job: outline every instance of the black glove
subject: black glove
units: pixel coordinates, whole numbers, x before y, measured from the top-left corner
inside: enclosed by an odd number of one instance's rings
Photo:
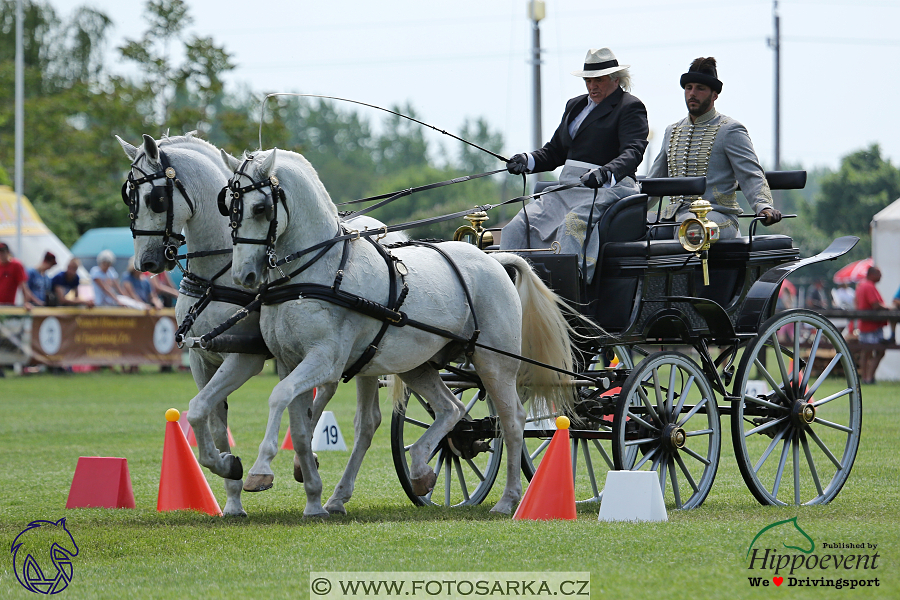
[[[583,185],[592,189],[597,189],[601,187],[610,180],[611,171],[604,167],[593,169],[582,175],[580,179]]]
[[[506,167],[509,173],[516,175],[520,175],[527,172],[528,158],[525,153],[520,153],[513,156],[507,163]]]
[[[762,210],[757,214],[764,217],[763,224],[767,226],[777,223],[782,219],[782,213],[774,208],[767,208]]]

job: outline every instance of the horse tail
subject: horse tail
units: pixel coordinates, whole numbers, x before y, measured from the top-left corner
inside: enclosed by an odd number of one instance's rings
[[[515,272],[514,282],[522,307],[522,356],[564,370],[573,371],[573,351],[572,337],[579,337],[565,317],[565,313],[578,314],[566,302],[546,286],[534,272],[530,264],[518,255],[506,253],[492,253],[491,256],[507,269]],[[523,403],[531,400],[533,414],[565,413],[574,416],[575,389],[571,376],[523,361],[518,372],[517,385]]]

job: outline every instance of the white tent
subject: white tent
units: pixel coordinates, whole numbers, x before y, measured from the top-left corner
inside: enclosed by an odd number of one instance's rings
[[[882,279],[877,286],[886,304],[890,306],[895,295],[900,287],[900,257],[897,252],[900,247],[900,198],[875,215],[871,221],[872,244],[872,255],[874,262],[882,272]],[[900,352],[888,351],[880,364],[875,377],[880,380],[900,380]]]
[[[51,276],[65,268],[72,256],[68,248],[45,225],[30,202],[23,195],[22,200],[23,213],[22,218],[22,248],[18,248],[17,223],[17,203],[15,193],[9,186],[0,185],[0,241],[5,242],[11,250],[12,256],[21,261],[26,269],[38,266],[48,250],[56,256],[57,265],[47,272]],[[82,278],[88,277],[86,272],[80,272]]]

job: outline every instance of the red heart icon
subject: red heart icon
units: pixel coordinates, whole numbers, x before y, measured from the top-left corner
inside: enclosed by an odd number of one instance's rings
[[[773,582],[774,582],[776,586],[780,586],[783,582],[783,578],[781,577],[773,577]]]

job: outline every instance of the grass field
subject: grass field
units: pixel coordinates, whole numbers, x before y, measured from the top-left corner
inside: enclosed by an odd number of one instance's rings
[[[863,387],[864,412],[862,442],[851,477],[839,496],[828,506],[776,508],[759,506],[745,487],[732,456],[727,417],[723,418],[722,460],[712,492],[700,509],[669,512],[668,523],[599,524],[596,505],[580,505],[576,522],[524,522],[488,514],[500,488],[499,483],[483,506],[461,509],[415,508],[401,490],[391,461],[388,400],[382,400],[383,422],[364,464],[347,516],[320,520],[303,520],[304,492],[291,476],[291,453],[281,452],[274,463],[276,487],[264,493],[243,495],[247,519],[223,519],[190,512],[162,513],[155,511],[167,407],[185,409],[196,388],[188,373],[144,374],[95,373],[63,376],[36,375],[0,378],[0,540],[5,548],[0,569],[0,598],[30,598],[15,578],[9,545],[31,520],[66,520],[81,551],[73,561],[74,578],[60,598],[307,598],[310,571],[508,571],[527,572],[590,571],[592,598],[644,598],[662,594],[676,598],[768,598],[782,593],[794,598],[900,598],[900,530],[899,385],[886,383]],[[755,535],[769,524],[792,517],[818,543],[877,543],[879,558],[875,571],[809,571],[806,576],[878,578],[881,586],[862,589],[751,587],[747,577],[773,574],[747,568],[746,552]],[[136,510],[64,509],[78,456],[119,456],[128,460],[137,506]],[[230,398],[230,426],[246,469],[252,463],[265,426],[268,393],[276,381],[269,368]],[[353,387],[345,385],[331,405],[348,444],[352,443]],[[319,453],[327,498],[337,481],[348,452]],[[218,477],[207,475],[215,495],[224,505],[224,490]]]

